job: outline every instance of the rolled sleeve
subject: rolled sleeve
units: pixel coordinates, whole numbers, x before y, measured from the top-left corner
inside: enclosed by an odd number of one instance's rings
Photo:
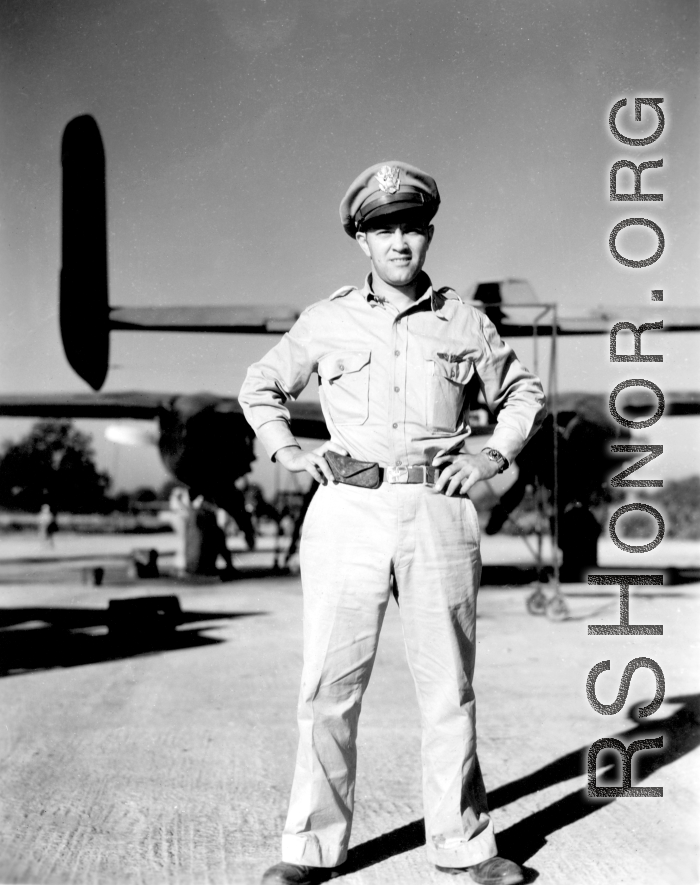
[[[538,378],[521,364],[510,346],[500,338],[493,324],[487,317],[480,315],[484,345],[481,355],[476,367],[485,401],[497,420],[496,428],[491,440],[491,446],[499,451],[510,461],[517,456],[527,442],[539,428],[546,415],[546,402],[542,385]]]
[[[290,414],[285,404],[289,400],[294,400],[303,391],[316,367],[316,362],[311,353],[310,345],[311,339],[310,319],[306,310],[289,332],[258,362],[250,366],[238,397],[246,419],[253,429],[273,461],[280,448],[298,444],[290,428]]]

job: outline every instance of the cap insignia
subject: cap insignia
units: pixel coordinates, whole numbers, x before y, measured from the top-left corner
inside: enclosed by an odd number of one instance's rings
[[[375,177],[379,184],[380,190],[388,194],[394,194],[399,190],[400,184],[400,168],[385,165],[376,173]]]

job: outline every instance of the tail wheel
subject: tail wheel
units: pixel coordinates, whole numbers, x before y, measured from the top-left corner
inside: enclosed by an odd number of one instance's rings
[[[528,597],[526,604],[528,612],[533,615],[543,615],[548,611],[547,598],[539,587],[535,592]]]
[[[549,619],[555,621],[561,621],[567,619],[570,615],[569,609],[565,600],[562,596],[557,594],[549,600],[546,606],[546,614]]]

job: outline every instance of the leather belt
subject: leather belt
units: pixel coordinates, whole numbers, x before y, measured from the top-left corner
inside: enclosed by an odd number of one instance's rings
[[[381,467],[375,462],[360,461],[351,457],[341,455],[332,450],[325,452],[325,457],[330,467],[335,481],[341,483],[374,489],[379,487],[384,481],[391,484],[402,483],[422,484],[433,486],[439,474],[439,468],[426,465],[395,465],[388,467]]]
[[[432,466],[422,465],[403,465],[399,466],[392,466],[385,468],[380,468],[380,476],[383,481],[393,484],[400,483],[404,483],[434,485],[439,473],[439,469]]]

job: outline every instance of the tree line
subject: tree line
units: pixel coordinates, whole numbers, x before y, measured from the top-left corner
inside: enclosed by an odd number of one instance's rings
[[[92,513],[106,512],[113,509],[113,501],[108,494],[112,480],[108,473],[97,468],[91,436],[76,429],[71,420],[40,420],[33,425],[28,434],[17,442],[5,441],[0,447],[0,508],[36,513],[47,503],[53,512]]]

